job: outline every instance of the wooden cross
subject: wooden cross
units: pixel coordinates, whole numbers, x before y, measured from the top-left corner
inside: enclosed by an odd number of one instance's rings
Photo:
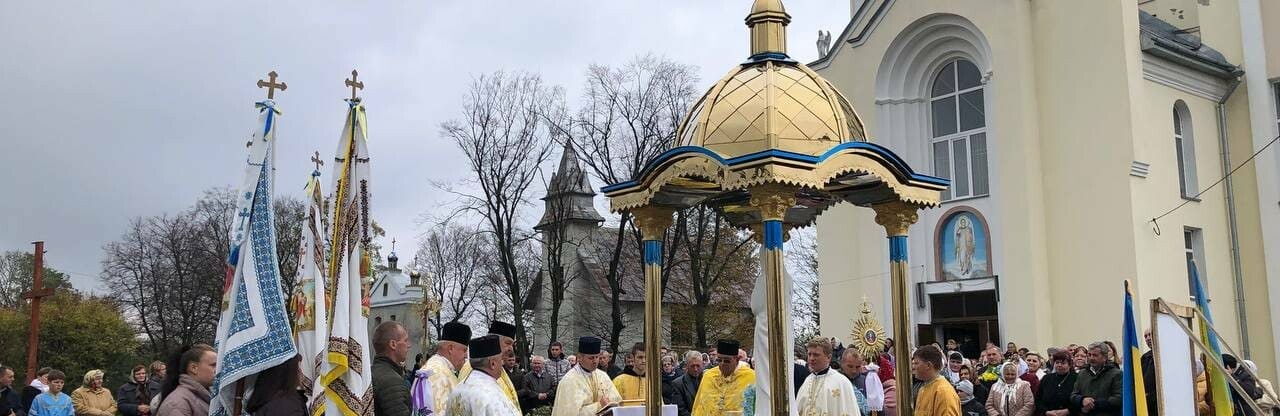
[[[39,341],[40,311],[41,299],[53,295],[53,290],[43,286],[43,263],[44,245],[43,241],[32,242],[35,246],[33,261],[33,283],[32,290],[22,294],[23,299],[31,299],[30,310],[30,326],[28,344],[27,367],[27,384],[33,379],[36,370],[37,348]]]
[[[351,78],[345,80],[345,85],[351,88],[351,99],[353,100],[357,99],[357,89],[362,90],[364,86],[363,82],[358,81],[358,72],[353,69]]]
[[[315,166],[315,170],[319,170],[324,164],[323,160],[321,159],[319,154],[318,151],[315,151],[311,160]]]
[[[274,99],[274,92],[277,88],[282,91],[287,90],[287,84],[283,82],[275,83],[278,75],[275,71],[268,72],[269,80],[266,81],[262,80],[258,80],[256,84],[258,88],[268,88],[268,99]]]

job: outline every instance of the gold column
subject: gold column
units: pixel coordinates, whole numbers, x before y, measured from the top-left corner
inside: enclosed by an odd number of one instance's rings
[[[644,247],[645,301],[644,339],[646,356],[645,377],[647,387],[646,416],[661,416],[662,399],[660,346],[661,342],[662,318],[661,280],[662,268],[662,247],[663,235],[672,223],[672,209],[652,206],[646,206],[632,210],[637,226],[641,231]]]
[[[783,297],[791,293],[784,291],[783,246],[785,213],[796,203],[793,188],[777,184],[770,184],[751,188],[751,205],[759,209],[762,218],[761,231],[763,231],[764,261],[768,338],[768,361],[770,384],[771,414],[775,416],[789,416],[789,398],[792,387],[787,376],[791,368],[788,360],[790,340],[784,338],[788,324],[784,318],[786,314]]]
[[[876,213],[875,221],[886,229],[890,245],[892,296],[892,312],[896,382],[898,387],[897,412],[900,416],[913,416],[912,377],[910,369],[910,356],[911,352],[910,333],[911,326],[910,305],[907,292],[909,276],[907,262],[907,229],[918,220],[918,207],[908,203],[897,201],[872,206]]]

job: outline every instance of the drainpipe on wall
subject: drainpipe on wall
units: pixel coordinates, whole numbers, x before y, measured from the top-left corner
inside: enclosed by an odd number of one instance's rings
[[[1226,91],[1216,105],[1217,113],[1217,122],[1222,169],[1229,228],[1229,240],[1231,256],[1236,311],[1242,346],[1241,352],[1245,359],[1251,358],[1249,335],[1247,324],[1245,295],[1237,220],[1237,212],[1234,193],[1233,182],[1230,173],[1232,166],[1230,155],[1227,123],[1226,103],[1242,81],[1238,77],[1231,80]]]

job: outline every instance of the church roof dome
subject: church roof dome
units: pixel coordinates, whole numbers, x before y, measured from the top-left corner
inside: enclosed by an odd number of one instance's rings
[[[752,54],[748,61],[734,68],[708,91],[693,107],[677,133],[678,145],[704,147],[728,158],[774,149],[810,155],[819,155],[840,143],[866,140],[865,127],[853,108],[831,83],[804,65],[787,57],[785,49],[785,26],[791,21],[782,6],[781,0],[756,0],[746,21],[751,31]]]

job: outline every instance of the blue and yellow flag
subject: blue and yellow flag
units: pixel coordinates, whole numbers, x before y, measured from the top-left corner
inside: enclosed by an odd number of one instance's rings
[[[1138,330],[1135,317],[1132,292],[1130,282],[1125,280],[1125,302],[1123,337],[1123,401],[1123,416],[1144,416],[1148,415],[1145,386],[1142,367]]]
[[[1208,357],[1222,364],[1222,355],[1220,345],[1216,337],[1211,335],[1209,328],[1214,324],[1208,302],[1207,294],[1198,275],[1197,267],[1192,260],[1188,259],[1187,265],[1194,292],[1196,307],[1199,312],[1198,317],[1199,334],[1202,342],[1209,347]],[[1215,416],[1232,416],[1234,412],[1227,379],[1228,375],[1221,371],[1217,371],[1214,366],[1205,365],[1205,371],[1207,376],[1209,397],[1212,402]]]

